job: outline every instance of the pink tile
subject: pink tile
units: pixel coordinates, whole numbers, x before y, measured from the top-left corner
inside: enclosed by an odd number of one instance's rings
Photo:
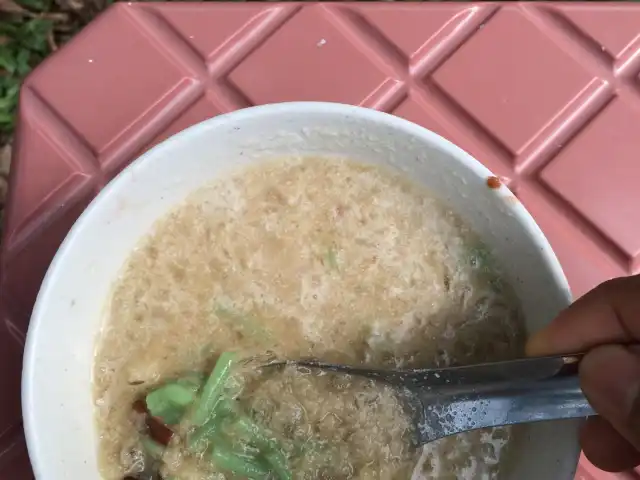
[[[152,42],[140,24],[136,23],[128,13],[125,4],[120,4],[100,17],[78,35],[77,40],[67,45],[52,59],[46,62],[29,77],[28,84],[34,88],[54,110],[70,124],[97,153],[101,153],[121,135],[135,131],[136,123],[144,120],[145,113],[165,100],[167,95],[176,95],[191,83],[180,69],[163,51],[163,47]]]
[[[26,180],[30,182],[30,189],[18,192],[14,200],[16,207],[11,210],[11,215],[14,215],[14,221],[19,222],[25,219],[59,191],[68,189],[80,183],[83,175],[75,170],[69,163],[65,155],[56,148],[39,131],[29,128],[21,139],[21,149],[37,151],[41,159],[32,154],[23,153],[27,161],[18,163],[15,167],[14,179],[18,182]],[[34,175],[34,169],[47,169],[47,175]]]
[[[20,424],[21,420],[20,395],[21,373],[19,368],[4,368],[0,380],[0,387],[3,393],[2,406],[0,413],[0,472],[3,468],[4,458],[3,453],[11,450],[11,446],[19,437],[21,429]],[[23,347],[23,342],[18,341],[7,329],[7,322],[11,320],[7,312],[0,308],[0,361],[3,366],[21,366]],[[8,479],[12,477],[1,477]]]
[[[534,218],[548,239],[561,264],[570,284],[573,295],[577,298],[604,281],[619,276],[624,276],[627,272],[610,257],[598,242],[593,240],[577,221],[571,219],[542,191],[533,184],[527,182],[520,185],[518,189],[518,197]]]
[[[482,142],[474,142],[473,132],[462,133],[442,118],[440,113],[430,105],[426,105],[421,101],[408,97],[393,111],[394,115],[401,117],[420,125],[440,135],[463,149],[480,161],[495,174],[503,178],[508,179],[512,177],[512,171],[506,164],[485,148],[481,148]]]
[[[557,7],[561,12],[585,34],[600,45],[614,57],[618,56],[627,46],[640,36],[640,10],[632,3],[619,3],[590,5],[579,3],[573,4],[569,3]]]
[[[305,8],[292,18],[245,60],[230,74],[229,79],[255,104],[272,103],[297,100],[329,101],[354,104],[359,104],[379,87],[387,76],[330,20],[331,16],[323,5],[317,4]],[[256,81],[257,74],[261,80]]]
[[[2,462],[0,462],[0,478],[15,480],[32,480],[35,478],[29,473],[31,469],[25,443],[22,437],[11,444],[13,448],[9,451],[10,455]],[[20,437],[24,436],[20,431]]]
[[[37,221],[37,217],[52,213],[60,202],[64,202],[67,197],[91,179],[91,163],[94,159],[84,157],[74,146],[74,142],[68,142],[64,130],[51,128],[50,118],[35,98],[24,91],[21,99],[22,113],[22,123],[15,137],[14,152],[22,161],[12,163],[11,184],[29,186],[21,189],[12,188],[10,192],[10,201],[5,213],[8,221],[5,242],[12,243],[14,238],[27,223]]]
[[[157,136],[154,139],[147,148],[154,146],[175,134],[189,127],[207,119],[219,115],[221,112],[208,101],[205,97],[201,97]]]
[[[208,58],[228,42],[236,41],[239,33],[244,27],[248,27],[265,15],[273,8],[263,3],[241,3],[235,4],[231,3],[221,4],[215,11],[205,4],[161,3],[154,7],[183,38],[195,48],[203,58]],[[216,28],[211,28],[214,23]]]
[[[433,78],[440,87],[513,152],[517,152],[563,109],[591,80],[592,76],[568,54],[542,33],[515,8],[501,10],[476,34],[465,44],[434,74]]]
[[[416,102],[417,101],[409,97],[404,100],[393,112],[394,115],[401,117],[418,124],[446,138],[447,138],[448,133],[446,128],[442,126],[442,121],[436,119]]]
[[[364,3],[359,9],[370,23],[376,28],[405,55],[409,58],[415,53],[433,37],[443,31],[452,31],[459,26],[460,22],[464,20],[473,9],[468,3],[434,4],[430,9],[418,10],[411,5],[404,5],[380,3],[365,4]]]
[[[640,121],[640,111],[619,100],[614,100],[572,141],[557,156],[541,173],[542,180],[580,212],[602,232],[613,241],[630,257],[640,254],[640,191],[639,185],[640,173],[640,137],[637,132]]]
[[[41,222],[33,234],[18,245],[8,251],[3,258],[0,287],[3,299],[10,299],[13,314],[12,318],[16,327],[22,332],[26,333],[28,318],[45,274],[54,255],[71,227],[95,195],[95,191],[91,189],[78,192],[64,204],[57,204],[57,211],[47,216],[45,222]],[[27,316],[19,316],[22,312],[27,312]]]

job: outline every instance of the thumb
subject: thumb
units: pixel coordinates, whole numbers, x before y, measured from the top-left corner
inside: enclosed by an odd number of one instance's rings
[[[637,449],[640,450],[640,356],[626,347],[619,345],[608,345],[595,348],[588,353],[582,361],[580,367],[580,378],[582,389],[595,411],[609,422],[621,435]]]

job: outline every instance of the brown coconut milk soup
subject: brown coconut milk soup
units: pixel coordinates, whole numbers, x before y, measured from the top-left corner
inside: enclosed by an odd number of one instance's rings
[[[412,447],[413,425],[392,388],[366,380],[287,368],[259,369],[266,360],[310,358],[375,367],[432,367],[509,359],[520,355],[524,336],[521,309],[494,261],[474,233],[453,212],[409,180],[381,168],[338,159],[294,158],[263,162],[206,186],[161,220],[131,255],[115,285],[95,358],[94,393],[99,434],[101,475],[106,479],[413,479],[499,479],[501,460],[508,452],[513,433],[507,428],[474,431],[438,441],[418,450]]]

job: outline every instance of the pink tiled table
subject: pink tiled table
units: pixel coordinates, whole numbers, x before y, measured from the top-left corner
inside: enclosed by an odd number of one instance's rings
[[[323,100],[356,104],[391,112],[430,128],[460,145],[508,182],[545,231],[565,269],[576,296],[605,279],[638,271],[640,260],[640,4],[502,4],[294,4],[261,3],[241,4],[119,4],[112,8],[30,75],[23,89],[1,259],[0,298],[0,362],[4,367],[0,380],[4,400],[0,414],[0,480],[31,478],[20,422],[19,389],[20,360],[31,308],[48,264],[70,226],[97,192],[135,157],[153,145],[192,124],[215,115],[254,104],[295,100]],[[582,461],[578,479],[614,479]]]

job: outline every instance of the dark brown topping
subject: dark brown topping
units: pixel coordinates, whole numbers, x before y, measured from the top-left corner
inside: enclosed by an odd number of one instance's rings
[[[146,415],[145,422],[148,429],[149,436],[155,441],[160,444],[164,446],[168,445],[173,435],[173,431],[170,429],[159,419],[150,415]]]
[[[147,414],[148,412],[147,405],[146,407],[146,402],[142,399],[137,399],[132,405],[133,410],[138,413],[141,414]]]
[[[132,409],[137,413],[144,417],[145,424],[147,428],[147,433],[152,440],[164,446],[167,446],[173,435],[173,431],[159,418],[152,416],[149,412],[144,399],[139,399],[132,403]]]

